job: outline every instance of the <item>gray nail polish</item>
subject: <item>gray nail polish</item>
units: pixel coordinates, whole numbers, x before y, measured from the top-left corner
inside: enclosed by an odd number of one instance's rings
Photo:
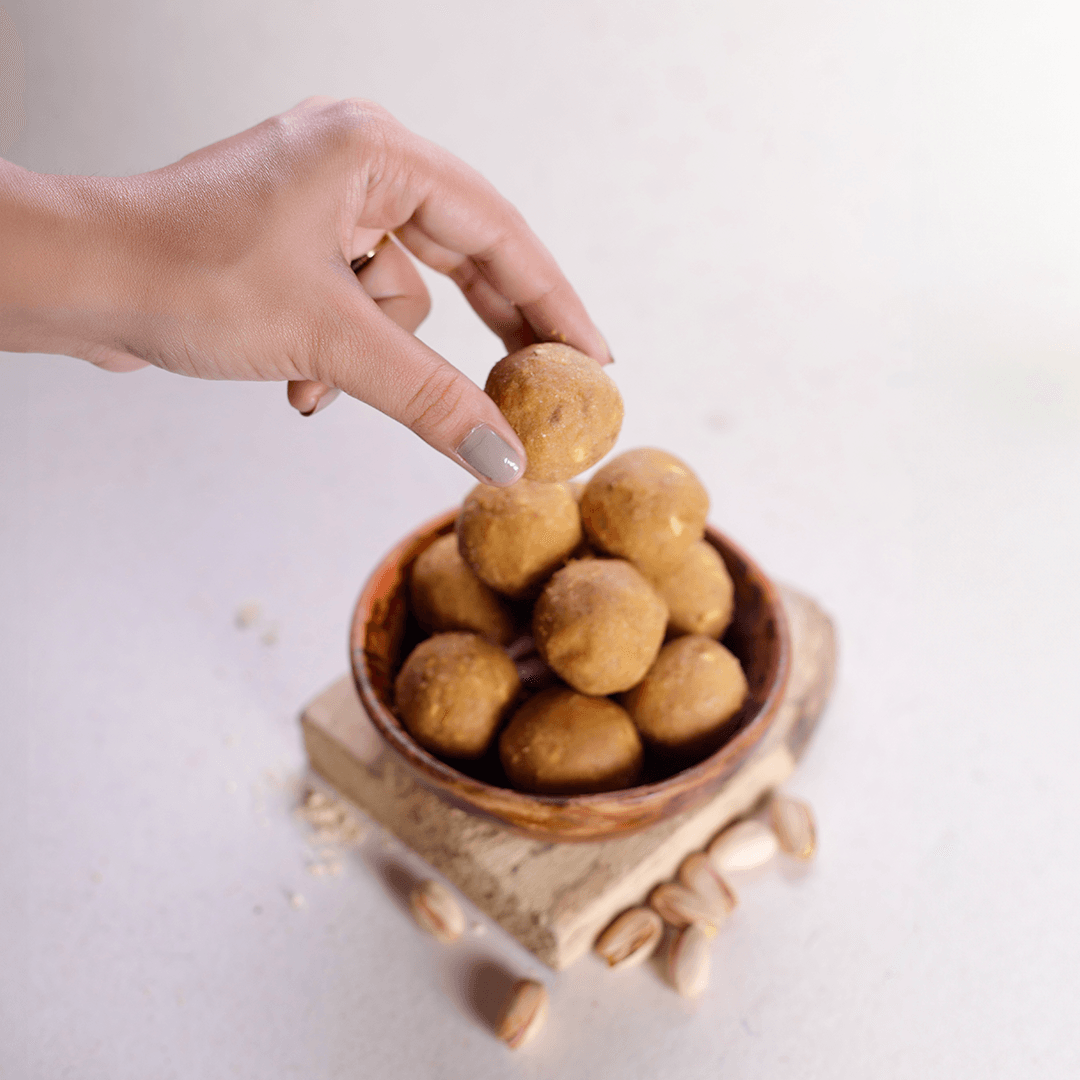
[[[514,481],[520,473],[522,466],[517,453],[500,435],[487,425],[480,425],[473,428],[457,448],[456,453],[490,484],[505,485]]]

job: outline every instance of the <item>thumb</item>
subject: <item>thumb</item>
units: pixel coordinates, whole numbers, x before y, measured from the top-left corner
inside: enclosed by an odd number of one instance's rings
[[[485,483],[500,487],[510,485],[524,473],[528,462],[522,444],[497,406],[481,389],[445,359],[387,317],[359,287],[346,285],[335,322],[337,333],[322,340],[314,364],[318,380],[363,401],[411,429],[419,437]]]

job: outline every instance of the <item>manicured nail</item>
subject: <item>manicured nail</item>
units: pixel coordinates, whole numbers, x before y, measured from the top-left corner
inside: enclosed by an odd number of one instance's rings
[[[325,391],[318,399],[314,407],[300,414],[304,416],[312,416],[326,408],[337,398],[340,393],[340,389],[334,388]]]
[[[513,482],[521,472],[522,465],[517,452],[495,431],[487,425],[480,425],[472,429],[455,451],[466,463],[491,485],[507,485]]]

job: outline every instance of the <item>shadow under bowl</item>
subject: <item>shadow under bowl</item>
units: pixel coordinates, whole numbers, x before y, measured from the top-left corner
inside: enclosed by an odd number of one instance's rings
[[[721,642],[739,658],[750,685],[746,703],[719,735],[723,742],[699,762],[664,775],[664,763],[655,761],[644,782],[632,788],[598,794],[566,796],[529,794],[509,788],[494,750],[478,763],[449,764],[422,748],[399,722],[392,709],[394,679],[406,655],[424,635],[409,613],[407,601],[410,566],[430,544],[453,529],[457,511],[446,512],[406,537],[385,557],[367,581],[355,609],[350,639],[352,672],[364,708],[377,730],[409,767],[417,779],[452,804],[495,821],[519,834],[545,841],[595,841],[632,833],[701,804],[719,789],[751,755],[777,717],[787,681],[790,663],[790,642],[782,604],[775,586],[743,551],[715,529],[707,526],[705,538],[722,556],[735,585],[734,617]]]

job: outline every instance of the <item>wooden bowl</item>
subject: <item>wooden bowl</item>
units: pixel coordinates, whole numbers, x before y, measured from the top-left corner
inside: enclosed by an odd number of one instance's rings
[[[443,514],[402,540],[372,573],[357,603],[351,630],[351,658],[354,678],[364,707],[378,731],[409,766],[419,780],[459,808],[490,818],[518,833],[546,841],[591,841],[629,834],[702,803],[730,778],[758,745],[777,716],[788,677],[790,658],[789,633],[778,592],[759,567],[739,548],[711,526],[705,536],[722,557],[735,583],[735,613],[722,642],[741,660],[750,687],[746,703],[725,729],[723,743],[710,756],[687,768],[628,789],[594,795],[544,796],[520,792],[505,786],[496,751],[466,772],[433,756],[413,740],[392,711],[394,679],[403,660],[422,635],[406,608],[410,565],[428,545],[454,528],[457,510]]]

